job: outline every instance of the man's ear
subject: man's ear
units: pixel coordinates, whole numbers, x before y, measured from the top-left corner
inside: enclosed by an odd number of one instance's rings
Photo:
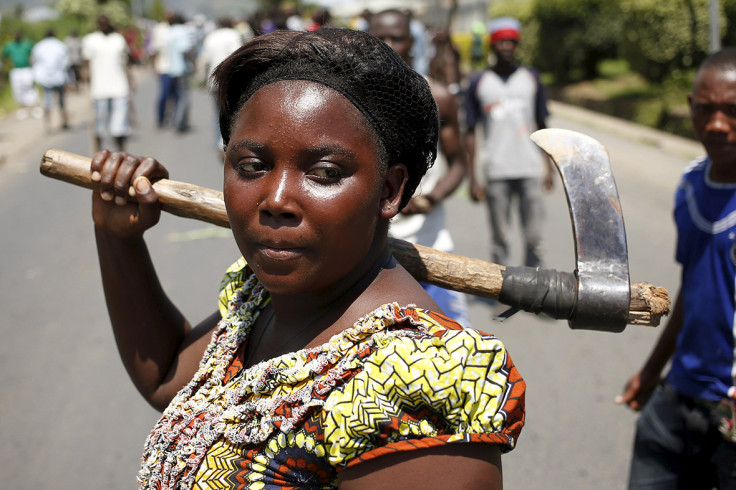
[[[385,219],[390,219],[398,214],[401,201],[404,189],[408,180],[408,170],[404,164],[399,163],[392,165],[387,169],[383,184],[383,188],[380,203],[380,208],[379,212],[381,217]]]
[[[689,93],[687,97],[688,105],[688,109],[689,107],[691,114],[692,112],[692,107],[693,97],[693,93]]]

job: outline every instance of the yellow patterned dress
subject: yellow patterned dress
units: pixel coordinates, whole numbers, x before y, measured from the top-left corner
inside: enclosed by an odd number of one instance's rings
[[[505,451],[513,449],[524,422],[524,384],[502,343],[493,336],[463,328],[442,315],[411,306],[387,304],[370,313],[323,345],[283,355],[244,369],[244,350],[252,324],[270,298],[242,259],[229,269],[220,292],[222,318],[192,381],[180,391],[163,414],[146,441],[138,481],[142,488],[178,488],[211,489],[234,488],[336,488],[338,470],[386,454],[455,443],[478,442],[497,444]]]

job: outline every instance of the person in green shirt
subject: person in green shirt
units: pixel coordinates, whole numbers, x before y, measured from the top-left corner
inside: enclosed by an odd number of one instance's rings
[[[30,61],[31,53],[34,43],[29,39],[23,37],[22,33],[19,31],[14,34],[14,38],[3,46],[1,54],[3,59],[8,58],[13,66],[9,73],[9,80],[14,99],[20,107],[18,114],[18,119],[25,119],[28,114],[28,107],[37,107],[39,102],[38,92],[34,85],[33,75]]]

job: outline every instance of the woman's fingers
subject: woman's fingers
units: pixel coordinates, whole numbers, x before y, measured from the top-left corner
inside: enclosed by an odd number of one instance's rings
[[[115,204],[122,206],[126,204],[129,196],[129,190],[132,184],[132,177],[139,163],[139,159],[130,155],[124,155],[116,172],[113,183],[113,189],[115,197]]]
[[[128,155],[114,151],[113,153],[108,153],[102,164],[100,172],[100,193],[103,200],[108,201],[113,201],[115,194],[115,184],[118,172],[123,160]]]
[[[102,167],[106,159],[109,154],[109,150],[100,150],[94,154],[91,160],[90,170],[91,174],[91,180],[94,182],[101,182],[101,175]]]
[[[92,180],[99,183],[99,193],[94,193],[93,208],[93,216],[96,224],[121,236],[139,235],[159,221],[160,211],[157,195],[150,181],[168,177],[168,171],[152,157],[142,158],[119,152],[110,152],[104,149],[93,156],[90,166]]]
[[[138,177],[143,176],[147,177],[150,180],[155,180],[163,178],[168,178],[168,172],[166,168],[161,165],[158,161],[151,157],[146,157],[141,160],[132,175],[131,179],[134,183]]]
[[[149,157],[141,158],[124,153],[102,150],[93,157],[91,165],[91,172],[92,180],[100,182],[100,194],[103,200],[112,201],[116,204],[122,206],[126,204],[129,198],[135,196],[135,191],[132,186],[134,181],[139,177],[144,176],[151,180],[169,177],[167,170],[154,159]]]
[[[138,203],[139,222],[147,229],[157,223],[160,217],[160,209],[158,203],[158,198],[148,178],[144,176],[139,176],[134,180],[133,185]]]

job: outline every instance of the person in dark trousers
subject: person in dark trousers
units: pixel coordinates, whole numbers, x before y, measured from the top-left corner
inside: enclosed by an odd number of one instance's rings
[[[616,401],[642,413],[638,419],[629,482],[629,489],[736,489],[736,436],[734,424],[736,392],[736,342],[736,48],[730,47],[711,55],[699,68],[689,100],[693,127],[707,154],[685,169],[675,195],[674,217],[677,228],[676,259],[682,267],[680,289],[667,325],[641,370],[631,378]],[[669,361],[672,365],[663,380],[660,375]]]
[[[492,236],[491,258],[494,263],[508,265],[508,236],[510,225],[511,208],[517,201],[523,235],[524,251],[524,265],[534,267],[542,266],[542,232],[543,212],[542,191],[552,189],[554,171],[552,163],[528,137],[534,130],[545,128],[548,115],[545,92],[536,70],[516,63],[515,54],[520,38],[521,26],[514,18],[498,18],[491,22],[491,47],[496,59],[495,63],[482,72],[471,77],[466,103],[467,128],[466,145],[469,152],[471,197],[477,201],[486,199]],[[475,168],[477,164],[481,167],[485,185],[479,183]],[[482,127],[482,136],[477,146],[475,129],[479,123]]]

